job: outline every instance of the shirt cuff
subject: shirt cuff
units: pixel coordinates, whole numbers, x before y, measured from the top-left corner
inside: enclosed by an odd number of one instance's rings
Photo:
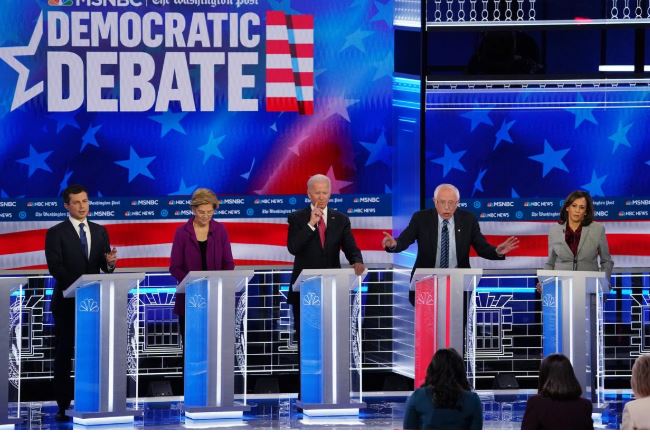
[[[317,230],[315,229],[317,228],[313,226],[308,223],[309,224],[307,224],[309,228],[313,231]]]

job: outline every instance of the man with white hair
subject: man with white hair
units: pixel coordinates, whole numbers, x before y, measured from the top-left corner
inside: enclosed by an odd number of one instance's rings
[[[344,214],[328,207],[328,203],[331,195],[331,185],[329,177],[317,173],[307,181],[307,194],[312,203],[304,209],[291,213],[288,217],[289,228],[287,244],[289,252],[295,256],[288,301],[293,306],[294,320],[296,331],[295,339],[299,341],[300,308],[299,293],[293,290],[292,286],[303,269],[317,269],[340,268],[340,251],[342,250],[357,275],[361,275],[365,269],[361,252],[357,246],[351,230],[350,219]]]
[[[460,193],[454,185],[448,184],[441,184],[435,189],[433,200],[435,208],[418,211],[412,217],[406,229],[395,239],[388,233],[384,232],[385,236],[382,241],[382,245],[388,253],[398,253],[408,248],[414,241],[418,241],[418,251],[412,275],[416,268],[470,268],[470,245],[480,257],[491,260],[504,260],[506,254],[518,247],[519,241],[516,237],[512,236],[496,247],[489,244],[481,232],[477,218],[472,213],[458,208]]]

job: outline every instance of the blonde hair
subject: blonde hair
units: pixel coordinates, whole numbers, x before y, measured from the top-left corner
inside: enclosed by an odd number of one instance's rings
[[[644,355],[636,359],[632,369],[631,385],[636,399],[650,396],[650,356]]]
[[[207,188],[198,188],[193,192],[190,205],[193,208],[203,205],[207,204],[211,204],[214,210],[219,206],[220,202],[217,198],[216,194],[211,190]]]

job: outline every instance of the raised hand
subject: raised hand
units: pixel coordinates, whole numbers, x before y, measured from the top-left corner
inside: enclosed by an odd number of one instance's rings
[[[382,241],[382,247],[391,249],[395,247],[397,244],[396,240],[388,233],[386,232],[382,232],[385,236]]]

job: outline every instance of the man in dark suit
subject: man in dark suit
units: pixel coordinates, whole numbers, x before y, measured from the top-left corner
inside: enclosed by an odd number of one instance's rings
[[[300,304],[298,292],[293,291],[293,285],[303,269],[316,269],[341,268],[339,252],[343,251],[347,259],[354,268],[356,274],[361,275],[365,269],[361,252],[357,246],[351,231],[350,220],[346,215],[333,209],[328,208],[328,204],[331,194],[331,186],[329,178],[323,175],[317,174],[309,179],[307,185],[307,194],[311,202],[310,206],[302,210],[294,212],[288,216],[289,227],[287,244],[289,252],[295,256],[288,301],[292,306],[294,318],[295,338],[299,343]]]
[[[73,397],[73,382],[70,377],[71,369],[71,361],[74,354],[75,319],[75,299],[63,297],[63,292],[83,274],[96,274],[102,272],[113,272],[118,255],[116,249],[111,250],[108,235],[104,227],[88,221],[89,205],[87,190],[82,185],[71,185],[63,191],[64,206],[69,213],[69,217],[64,221],[52,227],[47,231],[45,243],[45,253],[49,271],[56,281],[51,303],[51,309],[54,319],[55,348],[54,363],[54,377],[53,384],[58,405],[57,420],[62,421],[67,420],[65,413]]]
[[[389,233],[384,233],[382,244],[386,251],[392,253],[398,253],[408,248],[414,241],[418,241],[418,251],[412,275],[416,268],[470,268],[470,246],[472,246],[480,257],[492,260],[504,260],[506,254],[518,247],[519,240],[512,236],[496,247],[489,244],[482,234],[476,217],[471,213],[457,208],[460,197],[458,189],[450,184],[441,184],[435,189],[433,198],[435,209],[427,209],[416,212],[412,217],[407,227],[396,240]]]

